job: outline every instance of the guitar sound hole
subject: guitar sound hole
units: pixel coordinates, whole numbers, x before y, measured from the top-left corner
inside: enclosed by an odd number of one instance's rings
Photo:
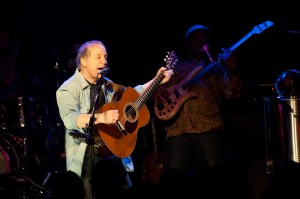
[[[138,117],[138,111],[134,105],[133,107],[130,103],[127,107],[126,105],[125,111],[126,115],[126,120],[132,123],[137,121]]]

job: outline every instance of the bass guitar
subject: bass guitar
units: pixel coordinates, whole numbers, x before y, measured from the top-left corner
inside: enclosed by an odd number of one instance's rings
[[[130,87],[126,87],[122,92],[120,100],[104,104],[98,111],[99,114],[108,110],[117,109],[120,115],[119,120],[114,124],[106,124],[100,123],[96,125],[96,131],[99,133],[106,145],[114,155],[121,158],[128,157],[133,151],[135,147],[137,139],[137,133],[140,128],[148,124],[150,120],[150,114],[148,109],[145,103],[150,97],[154,92],[164,77],[163,73],[156,76],[148,88],[140,95],[137,91]],[[176,55],[173,51],[167,54],[165,61],[166,63],[166,70],[173,69],[176,64],[178,60]],[[116,94],[120,94],[116,92]]]
[[[167,89],[167,92],[172,94],[167,97],[158,97],[154,98],[154,112],[157,118],[163,121],[169,120],[175,116],[180,109],[184,102],[196,96],[188,90],[201,76],[215,66],[215,62],[211,62],[211,63],[204,67],[198,67],[194,70],[189,73],[183,80],[176,85]],[[248,33],[237,42],[229,48],[232,52],[233,51],[250,37],[255,34],[259,34],[274,24],[270,21],[266,21],[256,26]]]

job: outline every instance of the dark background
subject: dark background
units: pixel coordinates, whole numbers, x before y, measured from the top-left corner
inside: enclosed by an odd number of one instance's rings
[[[254,34],[233,51],[246,86],[242,102],[228,105],[227,110],[229,114],[227,121],[231,132],[230,137],[236,150],[250,165],[250,179],[255,189],[254,194],[259,195],[268,184],[269,176],[266,175],[266,163],[269,147],[266,143],[266,137],[263,98],[274,94],[273,87],[279,75],[287,69],[300,69],[299,57],[300,49],[300,16],[298,6],[287,1],[276,4],[250,1],[238,1],[233,4],[228,1],[221,2],[207,1],[156,2],[152,1],[130,2],[102,1],[63,1],[13,0],[0,2],[0,28],[12,30],[18,38],[20,50],[27,56],[25,60],[38,61],[40,69],[54,70],[56,61],[60,68],[64,68],[67,47],[74,42],[82,43],[87,40],[98,39],[104,42],[108,51],[108,60],[111,71],[108,76],[117,83],[130,86],[146,82],[152,78],[160,66],[164,66],[164,59],[168,51],[174,50],[180,58],[186,53],[184,47],[184,34],[189,27],[195,24],[207,25],[212,31],[214,51],[221,52],[221,48],[229,48],[249,33],[258,25],[268,20],[275,24],[259,34]],[[151,128],[149,124],[144,130],[151,140]],[[35,46],[39,46],[43,51],[34,51]],[[163,136],[160,131],[164,126],[159,126],[158,132],[159,136]],[[45,90],[45,92],[52,92],[51,96],[55,96],[54,91]],[[137,148],[144,144],[139,141]],[[41,73],[42,77],[49,73]],[[50,88],[57,85],[49,85]],[[138,134],[144,136],[143,132]],[[59,143],[63,146],[63,142]]]
[[[300,68],[298,59],[300,34],[300,15],[294,14],[298,12],[292,3],[280,4],[264,4],[252,2],[241,3],[231,7],[229,2],[218,3],[214,2],[191,2],[187,1],[178,3],[170,2],[145,2],[141,3],[90,1],[41,1],[33,0],[29,1],[13,0],[1,6],[2,24],[16,31],[20,39],[20,44],[22,49],[30,48],[37,40],[52,51],[54,59],[61,60],[67,47],[74,42],[82,42],[91,39],[99,39],[107,45],[109,65],[111,69],[110,77],[116,82],[131,86],[139,83],[143,83],[154,76],[158,67],[164,65],[163,60],[168,51],[174,50],[180,56],[185,53],[183,41],[185,32],[192,24],[202,24],[211,28],[213,35],[215,51],[221,52],[221,48],[227,48],[233,45],[248,33],[256,26],[268,20],[275,24],[261,33],[253,35],[234,50],[244,79],[251,84],[273,84],[280,73],[289,68]]]

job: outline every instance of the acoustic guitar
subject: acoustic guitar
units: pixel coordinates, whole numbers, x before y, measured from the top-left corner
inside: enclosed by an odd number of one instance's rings
[[[215,66],[216,62],[210,62],[207,66],[203,67],[198,67],[192,71],[180,82],[176,85],[169,88],[166,90],[171,94],[167,97],[160,97],[154,98],[154,112],[158,119],[165,121],[172,119],[177,113],[180,109],[183,104],[189,99],[195,97],[195,93],[189,92],[189,88],[204,74],[208,71]],[[254,34],[259,34],[265,30],[273,25],[273,22],[269,21],[264,21],[266,22],[260,24],[256,26],[248,33],[237,42],[229,48],[232,52],[234,50],[251,36]]]
[[[137,133],[140,128],[148,124],[150,120],[150,114],[146,104],[145,104],[150,97],[154,92],[159,84],[160,84],[164,77],[163,73],[156,76],[148,88],[140,95],[137,91],[130,87],[126,87],[122,92],[120,99],[109,103],[104,104],[98,111],[99,114],[108,110],[117,109],[120,115],[119,120],[114,124],[106,124],[100,123],[96,125],[96,130],[100,135],[107,146],[111,151],[115,155],[120,158],[127,157],[132,153],[136,145],[137,137]],[[176,64],[178,60],[176,53],[172,51],[165,57],[166,66],[165,66],[167,70],[173,69]],[[117,96],[121,93],[116,92]]]

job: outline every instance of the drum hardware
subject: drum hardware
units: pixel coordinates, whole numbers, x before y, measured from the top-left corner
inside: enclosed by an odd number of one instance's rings
[[[300,102],[300,98],[296,98],[290,97],[292,98],[280,98],[281,103],[278,104],[279,119],[280,133],[281,137],[280,138],[282,142],[282,154],[288,159],[293,161],[297,163],[300,163],[300,136],[299,132],[300,132],[299,126],[300,122],[299,116],[300,110],[299,106]]]
[[[286,161],[292,161],[299,164],[300,162],[300,136],[299,132],[300,116],[300,70],[288,69],[279,75],[274,86],[277,95],[272,97],[264,97],[264,114],[265,122],[266,144],[266,154],[267,162],[266,160],[267,173],[270,173],[284,166]]]
[[[32,180],[31,178],[18,177],[16,180],[17,182],[18,187],[17,190],[17,194],[19,198],[29,199],[33,198],[36,199],[50,199],[51,197],[51,192]]]
[[[21,163],[16,149],[2,134],[0,134],[0,138],[1,154],[3,156],[5,163],[2,162],[1,164],[3,164],[1,167],[3,171],[0,172],[10,173],[17,172],[20,168]]]
[[[274,117],[275,114],[274,111],[272,112],[273,109],[274,110],[273,100],[269,97],[266,97],[262,100],[264,100],[264,127],[265,133],[266,153],[266,172],[267,174],[271,174],[272,173],[274,168],[273,169],[274,164],[273,160],[274,156],[272,148],[273,148],[273,137],[272,135],[274,131],[274,122],[275,124]]]
[[[23,138],[22,143],[22,149],[23,149],[21,157],[22,162],[21,166],[22,172],[26,172],[27,169],[29,165],[28,164],[28,160],[29,156],[28,153],[29,155],[28,149],[27,138]]]
[[[19,137],[16,136],[11,133],[3,131],[0,135],[0,146],[3,158],[7,162],[1,166],[1,173],[4,173],[4,169],[6,169],[5,173],[10,174],[18,174],[25,173],[28,167],[28,160],[29,156],[27,138],[23,138]]]
[[[5,130],[9,127],[7,127],[7,123],[5,115],[6,106],[5,105],[1,103],[0,106],[0,126],[1,128],[0,127],[1,130]]]
[[[24,110],[24,106],[22,97],[18,97],[17,100],[18,112],[19,120],[19,124],[21,128],[24,127],[25,127],[25,121]]]
[[[48,107],[43,97],[19,97],[3,101],[0,102],[0,124],[2,129],[16,130],[40,127],[45,123],[46,118],[48,115]]]
[[[9,173],[10,171],[9,155],[7,153],[2,147],[0,144],[0,154],[1,154],[0,158],[0,162],[2,166],[0,168],[0,172],[1,174],[5,173]]]

